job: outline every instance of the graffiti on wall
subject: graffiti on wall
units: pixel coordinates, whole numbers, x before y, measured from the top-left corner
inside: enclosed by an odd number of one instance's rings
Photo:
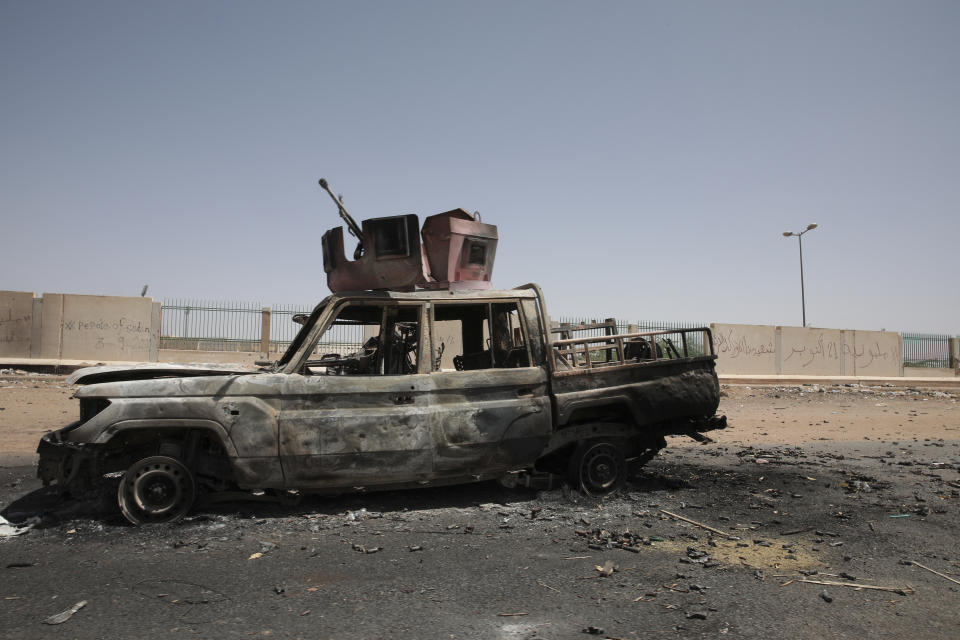
[[[32,321],[32,313],[22,314],[15,314],[13,308],[7,308],[5,314],[0,317],[0,343],[7,343],[20,342],[25,339],[29,340]]]
[[[735,329],[725,329],[715,330],[714,337],[715,349],[717,353],[729,358],[768,357],[775,354],[775,345],[773,339],[765,340],[751,340],[749,336],[742,333],[734,333]]]
[[[899,369],[902,363],[902,351],[898,342],[891,346],[884,348],[879,341],[863,345],[857,344],[855,349],[849,350],[845,344],[845,352],[851,352],[855,359],[855,365],[858,373],[876,366],[886,366],[891,365]]]
[[[804,368],[826,360],[839,360],[844,351],[844,347],[839,340],[825,340],[824,334],[820,333],[811,341],[805,341],[798,343],[786,343],[782,345],[783,353],[781,362],[786,366],[788,362],[793,366]]]
[[[139,320],[133,320],[123,316],[114,319],[98,318],[72,319],[62,322],[64,343],[78,342],[89,346],[96,350],[118,351],[122,353],[146,350],[150,350],[152,330],[150,326]]]
[[[881,345],[881,339],[863,340],[856,339],[859,332],[849,332],[844,340],[838,336],[832,339],[823,333],[813,334],[810,340],[787,342],[785,339],[782,345],[782,362],[785,368],[798,366],[803,369],[820,365],[826,362],[835,361],[839,369],[841,358],[845,359],[849,375],[868,373],[870,369],[882,368],[886,371],[892,367],[899,369],[901,362],[900,346],[898,341],[884,340],[887,344]],[[864,338],[872,332],[864,332]]]

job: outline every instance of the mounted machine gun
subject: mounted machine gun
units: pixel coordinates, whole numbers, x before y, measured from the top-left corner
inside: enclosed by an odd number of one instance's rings
[[[334,195],[325,179],[320,179],[319,184],[333,199],[350,233],[360,241],[351,260],[346,260],[342,226],[327,230],[322,239],[324,263],[329,288],[334,293],[352,290],[379,290],[412,291],[416,289],[442,290],[489,289],[498,238],[496,226],[481,222],[478,214],[471,214],[461,208],[427,217],[421,230],[417,214],[412,214],[366,219],[359,226],[346,210],[340,197]]]

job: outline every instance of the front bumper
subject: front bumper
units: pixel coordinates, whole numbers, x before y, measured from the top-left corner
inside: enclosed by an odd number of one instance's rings
[[[61,429],[44,434],[36,449],[39,456],[37,476],[46,487],[53,483],[63,486],[70,485],[76,481],[82,469],[89,468],[95,458],[95,454],[89,445],[75,443],[64,440],[64,434],[80,424],[76,422]]]

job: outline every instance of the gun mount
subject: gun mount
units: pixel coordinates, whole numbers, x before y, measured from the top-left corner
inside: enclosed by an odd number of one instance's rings
[[[323,257],[328,286],[332,292],[384,289],[398,291],[412,291],[417,288],[432,290],[482,290],[491,288],[491,279],[498,238],[496,226],[481,222],[478,217],[460,208],[427,217],[421,231],[418,215],[412,214],[366,219],[359,228],[343,207],[342,201],[331,193],[324,179],[320,183],[336,202],[341,216],[347,221],[351,232],[360,241],[351,261],[345,255],[343,228],[338,226],[327,231],[322,238]]]

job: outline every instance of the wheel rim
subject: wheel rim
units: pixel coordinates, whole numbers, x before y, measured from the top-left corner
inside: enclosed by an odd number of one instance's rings
[[[181,518],[189,511],[195,496],[194,482],[191,472],[179,461],[170,457],[157,456],[144,459],[136,463],[125,473],[118,490],[118,500],[124,516],[134,524],[169,522]]]
[[[614,445],[604,443],[591,446],[584,454],[580,466],[580,479],[583,490],[592,495],[600,495],[608,493],[616,489],[621,483],[624,477],[625,469],[625,462],[622,454]]]

